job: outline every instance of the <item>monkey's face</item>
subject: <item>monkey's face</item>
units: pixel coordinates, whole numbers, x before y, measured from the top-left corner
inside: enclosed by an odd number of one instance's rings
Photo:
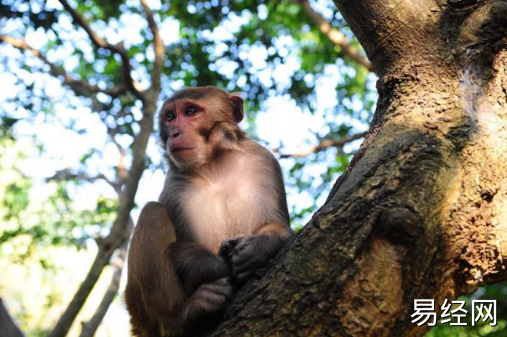
[[[230,143],[230,132],[224,132],[224,124],[226,129],[235,128],[243,117],[243,102],[239,96],[233,95],[215,87],[184,88],[163,104],[159,120],[160,134],[168,155],[170,165],[181,170],[189,170],[210,163],[224,145]]]
[[[209,128],[210,121],[208,112],[205,106],[195,101],[189,100],[178,100],[164,104],[162,113],[165,120],[165,126],[168,136],[166,144],[166,150],[169,156],[170,161],[178,167],[183,168],[196,165],[200,165],[206,161],[208,149],[206,140],[201,130],[205,130]]]

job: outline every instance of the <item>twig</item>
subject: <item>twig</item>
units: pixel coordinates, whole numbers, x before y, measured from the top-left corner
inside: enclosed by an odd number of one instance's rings
[[[83,172],[79,173],[72,173],[70,169],[65,169],[56,172],[53,176],[47,178],[46,181],[67,181],[75,179],[86,181],[92,183],[98,180],[103,180],[107,182],[115,191],[120,191],[120,184],[112,181],[105,176],[106,175],[101,174],[94,176],[90,176]]]
[[[6,35],[0,35],[0,40],[16,48],[29,51],[36,57],[50,67],[50,73],[57,78],[61,77],[68,86],[77,93],[90,98],[94,94],[100,92],[108,95],[112,97],[116,97],[126,92],[126,88],[124,85],[112,88],[113,89],[101,89],[100,87],[91,84],[81,79],[75,79],[55,64],[51,62],[41,53],[22,40]]]
[[[366,136],[367,132],[363,132],[357,134],[342,138],[338,139],[326,139],[322,140],[319,144],[314,146],[310,146],[303,150],[299,152],[288,154],[280,154],[280,159],[291,158],[297,158],[304,157],[317,152],[321,151],[330,147],[340,147],[346,144],[355,140],[363,138]],[[272,152],[279,153],[279,149],[274,149]]]
[[[143,100],[145,98],[140,91],[136,88],[136,84],[132,77],[131,72],[132,71],[130,63],[130,59],[126,50],[121,43],[114,45],[109,43],[98,35],[88,24],[83,16],[81,15],[73,8],[69,4],[66,0],[59,0],[62,5],[71,15],[75,23],[84,29],[95,46],[99,48],[104,48],[110,50],[110,51],[119,55],[122,61],[122,66],[124,78],[127,87],[131,91],[139,98]]]
[[[164,45],[159,32],[153,13],[147,4],[146,0],[141,0],[141,2],[143,9],[146,14],[147,19],[150,30],[153,36],[153,46],[155,57],[152,70],[151,77],[152,84],[151,89],[157,96],[161,89],[161,82],[160,77],[163,70],[163,58],[165,51]]]
[[[327,36],[330,41],[341,48],[341,52],[347,57],[360,64],[367,68],[368,70],[373,71],[373,67],[369,60],[365,57],[360,54],[358,50],[349,44],[344,34],[343,34],[337,29],[331,26],[328,21],[312,8],[308,1],[309,0],[299,0],[300,4],[307,13],[310,18],[317,26],[322,33]]]

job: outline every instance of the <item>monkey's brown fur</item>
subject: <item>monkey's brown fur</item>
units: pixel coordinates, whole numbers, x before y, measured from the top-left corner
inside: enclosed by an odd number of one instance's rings
[[[141,213],[130,244],[128,281],[125,295],[134,335],[143,337],[198,336],[219,320],[233,292],[233,285],[241,285],[259,268],[265,266],[291,235],[285,192],[280,167],[271,153],[247,137],[237,125],[243,117],[243,103],[240,97],[214,87],[200,87],[180,90],[164,103],[159,115],[160,137],[166,151],[170,168],[159,201],[148,203]]]

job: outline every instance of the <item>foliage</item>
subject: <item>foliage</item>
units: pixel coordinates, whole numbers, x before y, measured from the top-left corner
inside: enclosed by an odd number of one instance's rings
[[[301,140],[301,144],[314,144],[323,138],[340,138],[364,130],[371,117],[376,96],[373,89],[374,76],[369,75],[365,68],[341,58],[339,48],[331,43],[309,19],[299,4],[291,2],[247,1],[225,1],[174,1],[163,3],[155,11],[162,26],[174,24],[179,27],[177,37],[174,31],[163,31],[167,49],[164,73],[162,99],[181,86],[214,84],[232,91],[242,92],[247,100],[251,131],[255,121],[253,112],[263,110],[264,103],[274,97],[286,97],[296,102],[302,110],[325,118],[325,125],[311,131],[314,135]],[[93,52],[84,34],[71,35],[63,33],[70,28],[63,10],[36,0],[28,2],[11,0],[3,5],[3,11],[17,20],[16,35],[23,36],[30,32],[44,34],[47,41],[41,51],[50,54],[51,50],[62,55],[56,62],[86,80],[106,86],[121,82],[118,58],[101,48]],[[146,83],[152,64],[150,53],[151,34],[144,21],[144,16],[137,1],[85,1],[72,4],[85,15],[91,26],[104,32],[112,29],[118,32],[128,24],[127,20],[138,20],[139,37],[124,40],[140,83]],[[311,185],[313,203],[294,208],[294,217],[306,219],[304,209],[317,207],[315,200],[322,202],[324,194],[329,190],[329,185],[343,169],[354,148],[348,147],[347,153],[339,152],[335,156],[323,155],[299,165],[297,160],[286,159],[284,164],[289,172],[296,173],[298,167],[306,172],[318,161],[324,162],[328,169],[315,178],[302,171],[297,179],[286,178],[293,183],[288,187],[291,193],[299,193]],[[109,101],[101,101],[100,95],[91,103],[105,124],[116,129],[117,135],[131,135],[137,130],[136,99],[128,95]],[[34,96],[13,99],[16,105],[25,105],[27,111],[53,110],[38,82],[32,82]],[[327,18],[334,26],[348,34],[353,44],[357,45],[343,19],[331,3],[318,2]],[[337,103],[329,107],[319,106],[318,88],[331,83],[334,87],[329,98]],[[121,34],[109,33],[115,40],[122,38]],[[81,104],[89,105],[89,98]]]

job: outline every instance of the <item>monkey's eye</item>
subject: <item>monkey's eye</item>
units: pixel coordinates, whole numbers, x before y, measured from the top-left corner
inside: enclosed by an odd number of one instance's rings
[[[193,107],[194,106],[191,106],[187,107],[187,108],[185,112],[186,115],[190,116],[194,115],[197,111],[197,108]]]
[[[166,115],[166,121],[173,121],[171,120],[175,119],[175,114],[171,111],[169,111]]]

